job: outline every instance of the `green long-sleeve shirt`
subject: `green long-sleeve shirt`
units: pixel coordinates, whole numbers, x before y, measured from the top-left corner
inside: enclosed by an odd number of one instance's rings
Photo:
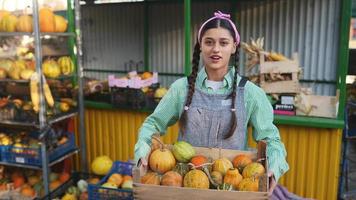
[[[249,121],[253,127],[253,137],[255,141],[265,140],[267,143],[267,153],[269,168],[274,174],[276,181],[289,169],[289,167],[285,159],[286,155],[285,147],[281,141],[278,129],[273,123],[273,110],[263,90],[249,81],[245,86],[245,95],[244,99],[246,108],[247,116],[246,126]],[[144,157],[150,152],[151,137],[153,134],[158,132],[164,135],[168,127],[174,124],[178,121],[183,110],[188,88],[187,78],[180,78],[173,83],[167,93],[162,99],[159,104],[151,115],[147,117],[139,131],[139,137],[135,147],[135,159],[137,162],[139,158]],[[205,85],[205,80],[207,80],[207,75],[204,68],[198,72],[195,87],[209,94],[229,94],[232,90],[234,72],[234,68],[230,68],[228,73],[224,76],[223,87],[217,90],[213,90]],[[242,78],[238,75],[237,84],[240,80]]]

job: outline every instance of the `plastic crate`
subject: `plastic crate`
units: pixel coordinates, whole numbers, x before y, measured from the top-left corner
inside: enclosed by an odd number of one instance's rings
[[[23,164],[40,166],[42,165],[41,150],[40,148],[30,148],[14,147],[10,145],[8,146],[0,146],[1,158],[2,162],[16,163]],[[68,132],[67,137],[68,135],[68,140],[67,142],[48,152],[49,160],[49,162],[54,161],[75,148],[75,138],[74,134]]]
[[[113,189],[109,188],[101,187],[102,183],[103,185],[113,173],[117,173],[125,175],[129,175],[132,176],[132,172],[133,164],[131,163],[125,162],[115,161],[110,171],[99,183],[95,185],[91,184],[88,185],[88,190],[89,200],[131,200],[133,199],[133,195],[132,190],[122,189]]]

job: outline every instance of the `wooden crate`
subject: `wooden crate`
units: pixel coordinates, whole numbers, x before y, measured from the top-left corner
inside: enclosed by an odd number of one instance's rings
[[[293,54],[293,60],[281,61],[270,61],[266,62],[264,59],[264,55],[260,57],[260,85],[263,90],[267,93],[269,94],[288,93],[298,93],[300,89],[299,81],[298,79],[299,67],[299,63],[297,53]],[[290,74],[292,79],[291,80],[283,81],[266,82],[265,78],[265,74],[269,74],[271,73]]]
[[[140,183],[140,177],[145,174],[140,175],[140,171],[136,166],[133,170],[133,174],[134,180],[133,187],[134,199],[157,200],[168,200],[166,199],[175,200],[214,200],[219,199],[234,200],[239,199],[243,200],[262,199],[268,199],[268,182],[267,173],[259,178],[259,192],[230,191],[220,191],[213,189],[197,189],[180,187],[166,186],[162,186],[143,184]],[[258,158],[263,158],[262,164],[263,164],[267,172],[268,167],[266,160],[266,142],[259,142],[258,147],[257,153],[250,151],[241,151],[225,149],[220,150],[215,148],[209,148],[195,147],[197,155],[203,155],[211,157],[215,160],[221,157],[225,157],[231,160],[238,154],[246,154],[250,156],[254,161]]]
[[[338,91],[336,96],[329,96],[309,95],[305,95],[306,101],[310,104],[311,108],[308,112],[305,108],[301,107],[297,107],[296,111],[296,115],[305,116],[321,117],[330,118],[336,118],[337,116],[337,112],[339,100],[339,93]]]

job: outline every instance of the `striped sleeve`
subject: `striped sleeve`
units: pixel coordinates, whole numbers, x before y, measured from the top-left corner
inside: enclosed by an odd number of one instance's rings
[[[135,146],[135,159],[136,163],[140,158],[144,157],[148,154],[150,150],[151,140],[152,135],[156,133],[160,133],[160,135],[164,135],[168,127],[176,123],[179,118],[179,115],[183,105],[182,98],[185,86],[183,80],[180,79],[173,83],[165,96],[163,97],[153,113],[146,118],[139,131],[138,140]]]
[[[279,132],[277,128],[273,123],[273,111],[272,107],[267,98],[263,90],[255,86],[252,98],[255,98],[250,102],[254,102],[252,109],[251,118],[251,122],[253,126],[253,136],[256,141],[265,140],[267,143],[267,157],[269,166],[269,170],[273,172],[276,180],[278,183],[279,178],[289,169],[289,165],[286,161],[286,156],[287,154],[284,145],[281,141]]]

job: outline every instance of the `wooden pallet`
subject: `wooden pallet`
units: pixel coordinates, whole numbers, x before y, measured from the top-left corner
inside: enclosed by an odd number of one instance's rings
[[[283,61],[270,61],[266,62],[264,59],[264,55],[260,57],[260,85],[263,90],[267,93],[269,94],[290,93],[297,93],[300,91],[300,87],[298,78],[299,68],[299,62],[297,54],[295,54],[297,53],[293,54],[293,60]],[[271,73],[290,74],[292,78],[292,80],[283,81],[267,82],[266,82],[265,78],[265,74],[269,74]]]

